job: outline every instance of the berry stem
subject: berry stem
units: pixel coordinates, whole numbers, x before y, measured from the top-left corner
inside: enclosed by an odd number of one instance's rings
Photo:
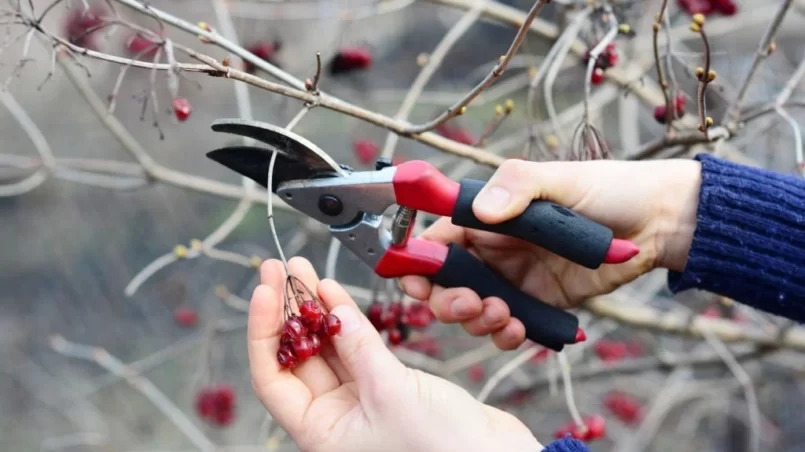
[[[271,233],[287,275],[291,275],[290,269],[284,254],[276,229],[273,218],[273,192],[271,188],[273,185],[273,174],[277,155],[276,151],[273,150],[269,165],[267,186],[268,184],[267,195],[267,215],[269,222]],[[304,116],[310,111],[311,107],[306,105],[294,117],[286,126],[285,130],[292,130]]]
[[[607,22],[611,27],[604,36],[593,49],[589,52],[589,59],[587,62],[587,67],[585,79],[584,114],[583,121],[586,125],[590,115],[589,108],[589,99],[592,88],[592,84],[591,80],[597,59],[604,50],[615,38],[618,34],[618,21],[616,16],[608,4],[603,7],[608,18]]]
[[[659,32],[665,22],[667,3],[668,0],[663,0],[660,10],[653,25],[653,49],[658,82],[661,88],[665,102],[666,112],[666,135],[670,135],[672,128],[672,123],[674,115],[672,103],[668,85],[665,79],[659,49]],[[672,69],[668,66],[667,70],[672,73]],[[670,43],[670,39],[667,41]]]
[[[572,418],[578,427],[586,431],[586,425],[583,421],[575,403],[570,372],[570,365],[566,356],[563,352],[557,352],[556,354],[559,362],[559,366],[563,379],[563,387],[567,405],[569,409]]]

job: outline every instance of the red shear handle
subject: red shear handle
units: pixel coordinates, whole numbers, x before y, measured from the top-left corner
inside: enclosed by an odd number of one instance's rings
[[[466,287],[474,291],[482,298],[495,296],[507,303],[512,317],[519,319],[525,327],[527,339],[556,351],[561,351],[566,344],[575,344],[580,337],[583,341],[583,334],[578,336],[578,319],[570,313],[554,307],[526,294],[463,248],[454,244],[447,245],[416,239],[411,239],[405,248],[389,248],[375,268],[376,274],[387,278],[415,274],[428,277],[433,283],[445,287]]]
[[[477,180],[465,179],[458,183],[448,178],[426,161],[409,161],[398,166],[393,182],[397,204],[439,215],[452,217],[452,223],[456,225],[515,237],[525,240],[576,263],[591,269],[597,269],[603,263],[621,263],[629,260],[640,251],[632,242],[613,238],[613,232],[606,227],[555,203],[538,200],[532,201],[525,211],[516,217],[498,224],[485,224],[475,216],[472,207],[475,198],[487,182]]]

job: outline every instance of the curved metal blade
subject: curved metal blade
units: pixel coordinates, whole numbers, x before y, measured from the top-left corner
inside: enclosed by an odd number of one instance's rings
[[[250,178],[262,186],[268,188],[268,171],[273,150],[248,146],[232,146],[214,150],[207,153],[207,157],[246,177]],[[336,172],[328,170],[324,171],[311,167],[304,163],[291,158],[284,153],[278,152],[275,164],[271,190],[275,192],[281,183],[292,180],[304,180],[321,177],[329,177],[340,176]]]
[[[333,159],[317,146],[305,138],[278,126],[257,121],[241,119],[221,119],[214,122],[211,127],[214,131],[233,134],[255,139],[268,145],[279,153],[277,162],[279,166],[281,156],[290,161],[295,161],[298,165],[309,168],[317,174],[331,174],[344,177],[347,173]],[[277,170],[288,168],[289,162],[284,162]],[[271,151],[266,152],[270,157]],[[239,172],[236,168],[229,167]],[[252,159],[251,164],[256,163]]]

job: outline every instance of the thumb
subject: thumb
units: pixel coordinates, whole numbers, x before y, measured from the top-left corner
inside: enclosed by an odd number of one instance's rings
[[[496,224],[520,215],[534,199],[548,200],[570,208],[580,198],[579,189],[572,171],[571,162],[530,162],[513,159],[502,163],[473,201],[473,211],[479,220],[488,224]]]
[[[355,380],[362,394],[369,391],[366,395],[370,397],[374,394],[383,395],[384,389],[396,384],[405,374],[405,367],[386,346],[375,328],[352,301],[348,303],[340,303],[333,307],[330,313],[338,317],[341,322],[341,331],[330,339],[337,354],[345,368]],[[326,280],[320,286],[322,298],[341,298],[336,293],[343,290],[345,296],[350,297],[338,283]]]

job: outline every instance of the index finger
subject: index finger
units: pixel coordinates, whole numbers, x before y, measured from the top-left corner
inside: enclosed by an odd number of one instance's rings
[[[468,245],[468,239],[465,228],[454,225],[449,217],[442,217],[424,231],[419,238],[443,244],[455,243],[466,248]],[[399,279],[399,283],[401,290],[411,297],[418,300],[429,300],[431,293],[432,285],[428,279],[424,277],[411,275],[413,276],[405,276]]]
[[[312,401],[312,395],[308,387],[288,369],[282,368],[276,359],[284,321],[283,314],[282,288],[285,273],[281,263],[275,259],[264,262],[261,274],[269,276],[263,278],[263,283],[256,288],[249,307],[248,330],[248,351],[253,385],[258,397],[272,416],[291,436],[300,429],[305,413]]]

